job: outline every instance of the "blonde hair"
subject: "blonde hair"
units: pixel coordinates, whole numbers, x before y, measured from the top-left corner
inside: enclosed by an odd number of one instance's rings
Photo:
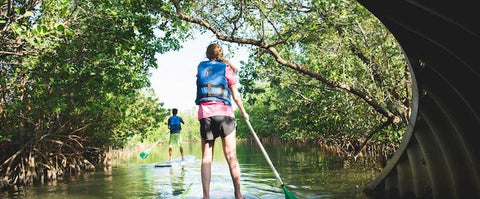
[[[218,60],[223,57],[223,50],[221,46],[219,44],[213,43],[214,44],[210,44],[207,48],[206,55],[209,60]]]

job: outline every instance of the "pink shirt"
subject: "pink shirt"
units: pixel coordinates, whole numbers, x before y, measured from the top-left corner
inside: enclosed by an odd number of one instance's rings
[[[225,105],[224,102],[218,101],[204,101],[206,102],[202,102],[199,106],[198,113],[198,120],[209,117],[216,116],[228,116],[234,118],[234,114],[233,107],[231,106]],[[236,84],[238,80],[237,79],[235,75],[235,71],[230,67],[227,67],[225,73],[226,79],[228,83],[229,86]]]

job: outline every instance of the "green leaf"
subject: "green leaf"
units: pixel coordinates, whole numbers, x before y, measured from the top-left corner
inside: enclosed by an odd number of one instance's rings
[[[23,15],[23,17],[28,17],[32,15],[33,13],[30,11],[26,11]]]
[[[67,36],[71,36],[74,35],[74,31],[73,31],[70,29],[65,29],[65,32]]]
[[[55,107],[55,113],[57,113],[57,114],[61,112],[62,110],[62,108],[60,107]]]
[[[61,32],[64,32],[65,31],[65,27],[61,24],[57,25],[56,29]]]
[[[48,31],[47,27],[45,25],[41,25],[41,32],[43,33],[47,33]]]

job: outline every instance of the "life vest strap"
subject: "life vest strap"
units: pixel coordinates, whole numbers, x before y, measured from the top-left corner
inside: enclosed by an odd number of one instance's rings
[[[217,85],[205,84],[207,85],[202,85],[198,87],[201,88],[206,87],[221,88],[227,88],[225,86],[221,85]]]
[[[221,98],[225,97],[229,97],[227,95],[223,94],[213,95],[215,94],[211,94],[207,95],[198,95],[203,98],[204,97],[223,97]]]
[[[229,96],[225,94],[225,90],[229,89],[222,85],[213,85],[209,84],[205,85],[202,85],[198,87],[199,89],[207,87],[207,94],[204,94],[198,96],[200,97],[227,97]],[[221,94],[212,94],[211,89],[212,88],[221,88]]]

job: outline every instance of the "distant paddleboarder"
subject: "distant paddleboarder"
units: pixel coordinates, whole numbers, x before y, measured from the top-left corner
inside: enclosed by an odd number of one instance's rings
[[[197,78],[197,96],[195,101],[198,106],[198,119],[200,123],[200,131],[202,139],[202,158],[201,173],[203,189],[203,198],[209,198],[211,175],[211,165],[213,157],[213,151],[215,139],[220,136],[222,140],[222,144],[225,158],[228,164],[233,183],[236,198],[243,198],[240,188],[240,169],[236,152],[236,129],[237,125],[235,119],[231,101],[231,96],[236,104],[245,120],[250,119],[244,108],[240,94],[237,88],[237,79],[235,75],[235,69],[229,61],[223,57],[223,51],[220,45],[216,44],[212,44],[207,47],[206,55],[209,61],[203,61],[198,65]]]
[[[184,160],[184,156],[180,131],[181,133],[181,124],[185,124],[182,118],[178,116],[177,117],[178,109],[174,108],[172,110],[172,114],[173,114],[168,120],[168,129],[170,130],[169,145],[169,161],[173,160],[172,159],[172,145],[176,144],[179,147],[182,159],[182,161]]]

